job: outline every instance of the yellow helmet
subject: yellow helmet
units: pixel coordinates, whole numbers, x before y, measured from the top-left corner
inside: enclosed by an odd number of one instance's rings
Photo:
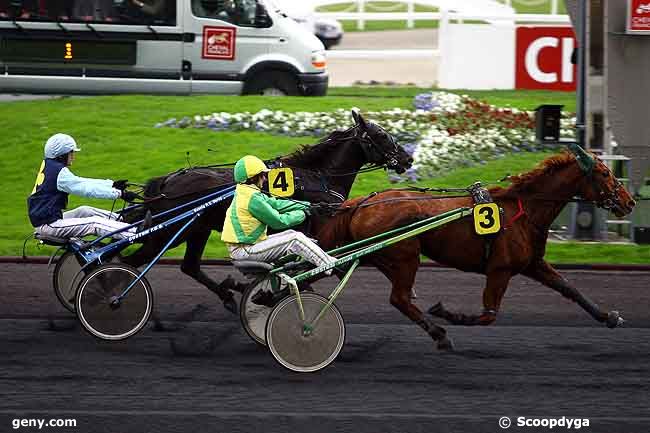
[[[261,159],[255,156],[247,155],[236,162],[234,169],[234,178],[237,183],[242,183],[251,178],[263,172],[268,172],[269,170]]]

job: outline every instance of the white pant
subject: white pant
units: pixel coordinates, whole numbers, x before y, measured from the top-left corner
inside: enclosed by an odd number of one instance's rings
[[[287,230],[282,232],[271,235],[266,239],[253,245],[247,246],[233,246],[229,248],[231,258],[235,260],[248,260],[265,262],[269,262],[289,254],[295,254],[318,267],[332,263],[337,260],[329,255],[302,233],[291,230]]]
[[[67,239],[73,237],[81,238],[89,235],[98,236],[103,236],[120,229],[129,225],[127,223],[116,221],[119,215],[105,210],[87,206],[82,206],[63,213],[63,218],[54,222],[36,228],[36,232],[40,234],[52,237]],[[122,239],[135,234],[135,228],[113,235],[113,239]]]

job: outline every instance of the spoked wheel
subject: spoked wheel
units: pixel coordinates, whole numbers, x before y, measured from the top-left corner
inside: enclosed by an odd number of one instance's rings
[[[283,366],[290,370],[297,372],[313,372],[324,368],[331,364],[341,351],[345,340],[345,327],[343,318],[337,307],[332,304],[310,330],[305,325],[313,322],[328,301],[325,297],[311,293],[302,293],[301,298],[306,323],[301,320],[298,299],[295,295],[290,296],[281,301],[273,310],[268,319],[266,330],[266,338],[269,349],[276,360]]]
[[[85,275],[80,272],[82,267],[75,253],[68,251],[63,254],[57,262],[55,266],[52,278],[54,291],[61,304],[68,310],[75,313],[75,295],[78,284]]]
[[[123,340],[133,335],[142,329],[147,322],[152,311],[153,303],[153,294],[149,283],[144,277],[137,282],[123,298],[119,299],[127,287],[140,275],[137,269],[127,265],[109,263],[98,267],[89,273],[80,283],[76,295],[76,312],[81,323],[88,332],[98,338],[106,340]]]
[[[273,303],[265,302],[266,305],[261,304],[264,298],[269,299],[279,286],[279,278],[275,276],[264,276],[252,282],[244,292],[240,302],[240,319],[243,326],[248,335],[257,343],[266,347],[266,339],[265,332],[267,320],[273,308]]]
[[[75,313],[75,294],[80,281],[90,272],[90,268],[81,273],[82,264],[74,252],[69,251],[64,253],[56,263],[52,277],[53,286],[56,296],[62,305],[71,312]],[[113,262],[120,262],[119,255],[110,260]]]

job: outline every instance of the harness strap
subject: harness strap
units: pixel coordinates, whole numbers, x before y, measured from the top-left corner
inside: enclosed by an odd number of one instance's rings
[[[518,201],[518,210],[516,214],[505,224],[504,229],[505,230],[511,228],[516,221],[526,215],[521,198],[518,198],[517,203]]]
[[[492,250],[492,245],[499,233],[491,235],[484,236],[484,244],[483,255],[481,258],[481,270],[485,273],[488,265]]]
[[[378,195],[378,191],[377,193],[376,191],[371,193],[360,201],[353,209],[353,210],[351,218],[354,216],[359,208],[365,207],[364,204],[369,200],[374,197]]]

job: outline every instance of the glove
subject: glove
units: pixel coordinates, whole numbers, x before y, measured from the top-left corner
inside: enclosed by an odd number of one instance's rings
[[[305,213],[309,216],[323,217],[330,216],[335,212],[335,208],[331,204],[327,203],[315,203],[317,204],[312,204],[309,208],[305,209]]]
[[[125,190],[123,190],[121,194],[121,198],[125,201],[131,203],[137,200],[142,200],[142,197],[141,197],[137,194],[131,191]]]
[[[125,190],[127,188],[128,184],[128,180],[124,179],[122,180],[120,180],[114,181],[112,187],[121,191]]]

